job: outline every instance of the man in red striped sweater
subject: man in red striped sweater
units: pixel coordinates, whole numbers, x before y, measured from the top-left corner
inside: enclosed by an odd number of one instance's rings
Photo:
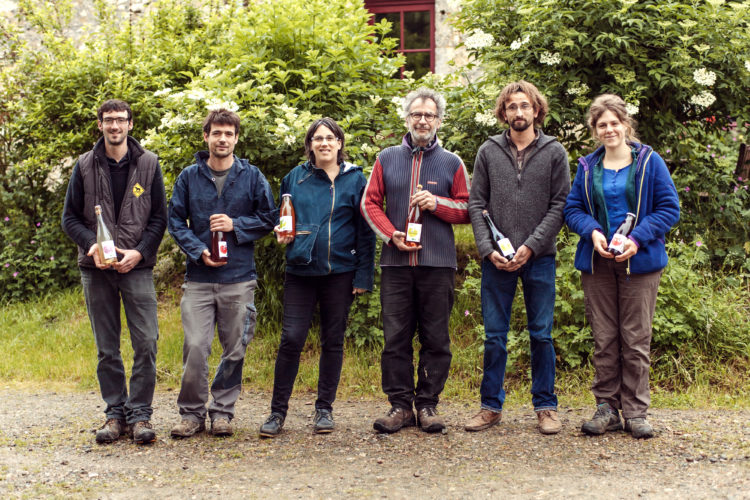
[[[417,423],[426,432],[444,432],[445,424],[435,408],[447,378],[451,361],[449,319],[453,304],[456,257],[452,224],[468,223],[469,177],[461,158],[441,147],[436,135],[445,113],[445,97],[430,89],[421,88],[407,95],[403,107],[403,116],[408,131],[400,145],[387,148],[378,156],[361,202],[361,211],[373,230],[384,242],[381,257],[381,300],[385,343],[381,359],[382,385],[392,407],[387,414],[374,422],[374,428],[380,432],[392,433]],[[416,205],[422,213],[420,242],[415,245],[408,245],[405,232],[409,210]],[[416,330],[419,336],[420,348],[416,388],[414,382],[412,339]]]

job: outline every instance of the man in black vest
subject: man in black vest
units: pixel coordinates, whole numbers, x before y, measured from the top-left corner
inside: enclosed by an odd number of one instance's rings
[[[97,443],[110,443],[131,431],[135,442],[141,444],[155,441],[156,435],[150,423],[156,374],[156,360],[158,332],[157,305],[152,272],[167,222],[165,190],[161,171],[155,154],[146,150],[127,133],[133,128],[132,112],[129,104],[120,100],[106,100],[97,111],[98,127],[103,135],[91,151],[80,156],[73,169],[66,196],[62,219],[63,230],[78,246],[78,261],[87,308],[96,343],[98,356],[97,374],[103,399],[106,403],[106,422],[96,433]],[[103,220],[113,237],[118,261],[107,265],[98,257],[96,205],[101,206]],[[120,299],[124,307],[134,353],[129,395],[120,348]]]

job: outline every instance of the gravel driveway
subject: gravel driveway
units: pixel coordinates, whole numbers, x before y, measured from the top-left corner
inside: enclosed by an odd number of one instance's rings
[[[156,394],[154,421],[160,439],[151,446],[138,446],[124,439],[112,445],[96,445],[93,433],[103,420],[103,405],[97,393],[26,392],[0,387],[0,493],[1,497],[140,498],[528,498],[750,498],[750,411],[653,410],[650,417],[658,433],[654,439],[639,442],[620,432],[592,438],[581,435],[578,427],[593,411],[589,408],[560,408],[564,430],[555,436],[542,436],[535,429],[536,420],[530,407],[507,409],[502,424],[482,433],[465,433],[461,424],[477,410],[474,404],[442,403],[439,408],[450,423],[446,435],[428,435],[412,427],[389,437],[372,432],[371,421],[387,409],[384,401],[340,401],[335,404],[336,431],[328,435],[312,435],[313,395],[293,398],[283,435],[273,440],[259,440],[256,430],[268,412],[270,394],[245,392],[238,401],[235,436],[221,440],[205,434],[179,442],[168,438],[168,430],[177,419],[175,391]]]

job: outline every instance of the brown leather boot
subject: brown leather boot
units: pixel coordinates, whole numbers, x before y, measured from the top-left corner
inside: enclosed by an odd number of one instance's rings
[[[499,423],[502,418],[502,411],[496,412],[483,408],[466,423],[464,429],[471,432],[484,430]]]
[[[124,420],[113,418],[109,418],[101,428],[97,430],[95,438],[97,443],[104,444],[114,442],[127,433],[128,429]]]
[[[373,427],[376,431],[383,433],[394,433],[398,431],[403,427],[408,427],[416,425],[414,414],[412,410],[393,406],[384,417],[381,417],[375,420]]]
[[[445,428],[445,423],[443,418],[439,416],[435,408],[436,407],[425,407],[420,409],[419,409],[417,417],[420,426],[423,431],[430,433],[442,432]]]
[[[542,410],[537,412],[539,431],[543,434],[555,434],[560,432],[562,428],[562,425],[558,417],[557,411],[553,410]]]

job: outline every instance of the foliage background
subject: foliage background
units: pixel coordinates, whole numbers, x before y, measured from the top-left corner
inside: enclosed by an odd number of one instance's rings
[[[77,279],[74,247],[60,230],[59,221],[68,176],[77,156],[90,148],[98,137],[94,112],[103,99],[118,97],[131,103],[135,116],[133,135],[160,156],[168,187],[202,146],[200,124],[208,109],[220,106],[236,109],[244,121],[236,154],[258,164],[275,190],[282,176],[303,158],[302,136],[313,118],[329,115],[343,125],[350,159],[369,170],[379,150],[398,142],[404,129],[396,110],[406,91],[422,83],[444,91],[449,111],[440,137],[446,147],[460,154],[471,171],[476,150],[487,137],[503,129],[491,115],[496,95],[505,83],[522,77],[535,83],[548,98],[551,111],[544,130],[559,137],[573,159],[595,147],[582,123],[593,96],[610,91],[624,96],[638,120],[640,136],[666,158],[681,197],[682,219],[669,238],[670,263],[663,278],[654,326],[653,355],[656,379],[666,386],[683,386],[700,379],[699,373],[725,373],[717,367],[748,369],[750,320],[750,198],[747,181],[734,173],[738,144],[748,141],[750,70],[749,8],[748,1],[466,0],[453,20],[464,33],[473,62],[450,76],[429,75],[420,81],[392,78],[403,61],[392,40],[380,38],[388,26],[371,26],[361,1],[343,0],[208,2],[195,6],[172,0],[157,1],[140,19],[122,19],[105,0],[95,0],[100,26],[78,42],[67,31],[74,12],[69,0],[20,1],[21,22],[1,20],[0,65],[0,295],[4,301],[20,301],[71,286]],[[451,322],[458,352],[452,373],[475,389],[481,376],[482,329],[479,302],[479,272],[470,227],[458,227],[459,285]],[[576,237],[563,230],[559,239],[555,340],[562,368],[587,367],[592,348],[590,331],[585,322],[578,272],[571,267]],[[280,330],[283,255],[270,236],[258,242],[260,333],[275,342]],[[382,342],[378,289],[356,303],[348,331],[353,349],[368,358]],[[527,374],[529,365],[523,303],[516,301],[510,339],[510,377]],[[183,257],[167,235],[155,273],[163,296],[170,298],[183,269]],[[26,27],[38,37],[33,43],[23,34]]]

